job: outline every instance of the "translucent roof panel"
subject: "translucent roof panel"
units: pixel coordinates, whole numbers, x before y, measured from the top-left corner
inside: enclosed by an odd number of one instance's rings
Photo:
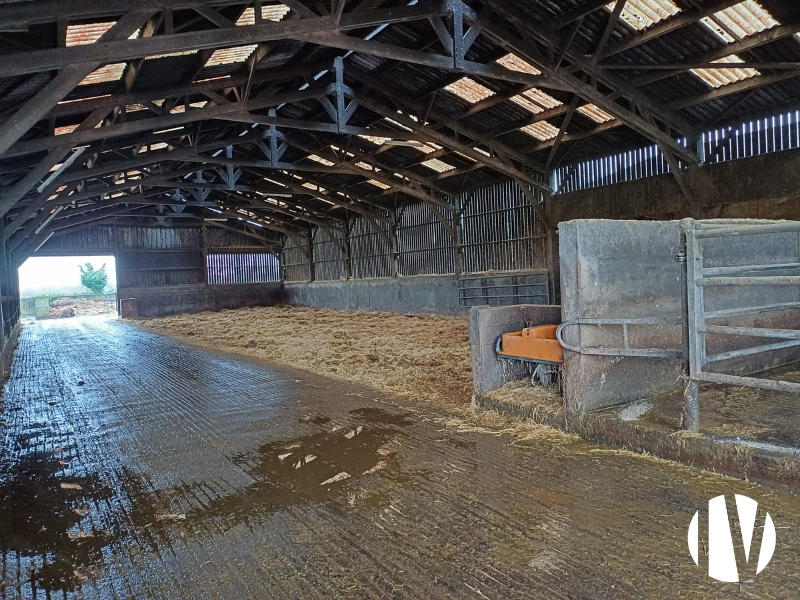
[[[439,173],[449,171],[455,169],[455,167],[438,159],[428,159],[420,164]]]
[[[628,0],[625,5],[620,15],[620,19],[635,29],[639,30],[643,30],[657,23],[681,12],[681,9],[674,4],[671,0]],[[612,1],[605,8],[612,12],[616,5],[616,1]]]
[[[755,0],[746,0],[736,5],[714,14],[714,18],[708,17],[702,19],[702,23],[718,36],[721,40],[730,43],[771,28],[780,24]]]
[[[510,53],[495,61],[500,65],[508,69],[529,74],[536,75],[541,74],[541,71],[523,59],[512,53]]]
[[[760,75],[760,72],[755,69],[749,68],[721,68],[719,69],[691,69],[693,73],[711,87],[716,88]],[[721,64],[728,63],[739,63],[744,62],[741,58],[736,55],[732,55],[712,62]]]
[[[262,20],[279,21],[289,12],[290,8],[282,4],[278,4],[276,5],[268,5],[262,6]],[[255,13],[253,7],[248,7],[242,14],[236,22],[237,26],[255,25]]]
[[[478,83],[468,77],[464,77],[444,88],[444,89],[450,92],[472,104],[476,103],[494,95],[493,91]]]
[[[614,117],[593,104],[588,104],[577,109],[577,110],[586,116],[598,123],[605,123],[614,120]]]
[[[245,61],[253,52],[258,45],[252,45],[242,46],[234,48],[229,48],[219,49],[214,52],[207,62],[205,66],[213,66],[237,63]]]
[[[521,128],[520,130],[542,141],[544,141],[555,138],[558,135],[559,129],[555,127],[547,121],[541,121]]]

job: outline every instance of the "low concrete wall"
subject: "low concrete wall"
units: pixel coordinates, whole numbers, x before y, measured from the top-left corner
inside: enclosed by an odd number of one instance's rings
[[[281,302],[283,298],[282,283],[269,283],[220,285],[195,285],[146,288],[120,288],[117,295],[120,300],[121,316],[125,318],[166,316],[185,313],[193,313],[256,306],[269,306]]]
[[[518,305],[501,307],[475,307],[471,309],[469,317],[469,327],[472,362],[474,396],[479,398],[491,391],[499,388],[506,382],[525,378],[530,375],[530,366],[520,361],[511,361],[499,359],[496,353],[496,341],[502,334],[520,330],[527,326],[557,324],[561,323],[561,307],[556,305]]]
[[[439,314],[449,316],[463,316],[468,314],[469,308],[458,306],[458,280],[456,275],[364,279],[343,281],[321,281],[309,283],[289,283],[284,285],[285,301],[291,305],[314,308],[371,312],[393,312],[413,314]]]
[[[8,337],[2,340],[2,348],[0,348],[0,388],[10,376],[14,353],[17,346],[22,326],[22,322],[18,322],[11,331]]]

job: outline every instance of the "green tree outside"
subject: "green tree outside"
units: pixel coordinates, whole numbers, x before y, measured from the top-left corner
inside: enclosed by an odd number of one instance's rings
[[[108,276],[105,270],[106,266],[105,264],[99,269],[95,270],[91,263],[86,263],[85,267],[79,265],[81,272],[81,284],[95,294],[102,294],[106,287],[108,280]]]

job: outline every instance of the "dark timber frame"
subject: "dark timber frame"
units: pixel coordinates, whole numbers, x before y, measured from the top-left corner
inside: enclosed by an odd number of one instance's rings
[[[318,227],[338,241],[335,230],[343,232],[342,252],[349,253],[348,226],[354,214],[364,218],[391,247],[393,239],[383,228],[399,204],[423,201],[454,240],[458,235],[458,193],[503,179],[516,181],[546,226],[546,204],[552,201],[551,171],[566,160],[645,142],[659,146],[692,208],[698,204],[683,172],[703,165],[696,140],[707,125],[746,109],[759,92],[762,106],[772,86],[783,86],[781,98],[800,91],[792,80],[800,75],[800,46],[793,54],[784,43],[800,29],[800,14],[777,0],[764,2],[781,24],[677,60],[661,56],[671,37],[708,35],[699,22],[737,4],[737,0],[677,1],[682,11],[638,32],[623,22],[626,0],[605,11],[607,1],[575,0],[558,16],[535,0],[438,0],[366,2],[355,0],[285,1],[289,10],[279,21],[265,21],[260,10],[276,4],[227,0],[163,0],[84,2],[76,0],[45,0],[0,4],[0,236],[9,270],[22,262],[49,237],[100,223],[149,220],[231,218],[225,226],[255,236],[248,221],[273,232],[263,237],[276,247]],[[702,92],[688,70],[719,68],[718,60],[734,54],[742,61],[725,67],[759,69],[760,75]],[[534,87],[553,95],[559,102],[524,117],[511,100]],[[492,93],[468,105],[443,89],[466,76]],[[94,43],[66,44],[67,28],[98,22],[114,22]],[[84,79],[103,65],[125,63],[120,81],[86,85]],[[208,66],[216,49],[254,46],[243,58],[224,67]],[[520,129],[547,122],[557,131],[551,138],[520,143]],[[509,69],[495,61],[510,51],[532,67],[529,71]],[[606,122],[592,122],[579,110],[588,103],[608,114]],[[164,63],[167,76],[155,84],[149,64]],[[444,159],[448,168],[431,172],[427,164]],[[236,24],[245,11],[252,11],[253,23]],[[424,146],[425,153],[410,157],[407,150]],[[664,82],[675,82],[673,93],[665,95]]]

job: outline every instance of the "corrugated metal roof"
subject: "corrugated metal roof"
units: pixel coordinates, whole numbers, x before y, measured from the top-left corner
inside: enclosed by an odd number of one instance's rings
[[[79,85],[86,85],[114,81],[119,81],[125,69],[127,63],[116,63],[112,64],[106,65],[94,71],[80,82]]]
[[[779,24],[766,9],[754,0],[745,0],[739,4],[714,14],[713,18],[707,17],[701,21],[722,40],[728,43],[733,43],[737,38],[741,39],[773,27]]]
[[[509,53],[502,57],[496,61],[499,65],[503,66],[508,69],[535,75],[541,74],[541,71],[523,59],[513,53]]]
[[[542,141],[554,138],[558,135],[559,129],[555,127],[546,121],[542,121],[523,127],[519,130],[533,136]]]
[[[472,104],[476,103],[494,95],[493,91],[475,81],[468,77],[464,77],[453,83],[448,85],[444,89],[450,92]]]
[[[281,4],[275,5],[265,5],[261,7],[262,15],[262,20],[279,21],[285,17],[290,10],[288,6]],[[236,26],[245,26],[255,24],[255,12],[253,7],[247,7],[236,22]]]
[[[577,109],[577,110],[598,123],[603,123],[611,121],[615,118],[614,117],[593,104],[588,104]]]
[[[115,24],[115,21],[78,25],[68,25],[66,35],[66,47],[90,44],[95,42]]]
[[[716,88],[760,75],[758,70],[750,68],[722,68],[718,69],[692,69],[693,73],[710,86]],[[738,63],[745,62],[738,56],[734,54],[729,56],[715,61],[713,63]]]
[[[680,13],[681,9],[669,0],[628,0],[625,5],[620,15],[620,19],[635,29],[639,30],[643,30],[669,17]],[[607,10],[612,11],[616,6],[616,0],[605,6]]]

